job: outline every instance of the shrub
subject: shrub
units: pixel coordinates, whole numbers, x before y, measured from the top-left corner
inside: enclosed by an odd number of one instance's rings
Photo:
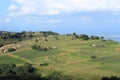
[[[4,44],[0,43],[0,47],[4,46]]]
[[[96,59],[98,57],[96,55],[92,55],[91,58],[92,59]]]
[[[89,36],[85,34],[80,34],[79,38],[84,40],[88,40],[89,38]]]
[[[31,46],[32,48],[32,49],[36,50],[40,50],[41,46],[40,48],[40,45],[37,45],[35,44]]]
[[[97,36],[91,36],[90,38],[93,40],[101,39]]]
[[[110,78],[108,77],[102,77],[102,79],[100,80],[120,80],[120,78],[119,78],[115,76],[111,76]]]
[[[46,63],[41,63],[40,66],[48,66],[50,64]]]
[[[17,66],[14,64],[0,64],[0,80],[44,80],[46,79],[42,79],[44,78],[40,76],[42,75],[37,73],[37,69],[30,64],[25,64],[22,66]]]
[[[72,77],[68,76],[62,75],[60,71],[54,71],[48,75],[47,79],[50,80],[73,80]]]
[[[40,47],[40,45],[37,45],[35,44],[31,46],[32,48],[32,49],[40,51],[48,51],[48,50],[45,46],[45,48]]]
[[[110,80],[108,77],[104,77],[100,80]]]
[[[43,47],[44,51],[48,51],[48,48],[45,47],[44,49]]]

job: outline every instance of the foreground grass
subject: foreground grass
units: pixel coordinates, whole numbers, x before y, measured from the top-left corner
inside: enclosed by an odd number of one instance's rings
[[[24,64],[25,62],[25,61],[18,58],[13,57],[6,55],[4,55],[0,57],[0,64],[14,64],[12,63],[17,64]]]

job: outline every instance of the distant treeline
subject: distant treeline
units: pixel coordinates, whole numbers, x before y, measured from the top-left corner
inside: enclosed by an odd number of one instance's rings
[[[3,39],[16,39],[29,38],[35,37],[46,36],[46,37],[50,35],[59,35],[59,34],[51,31],[47,31],[33,32],[24,32],[26,31],[18,32],[10,32],[4,31],[0,31],[0,38]]]
[[[24,31],[20,32],[12,32],[4,31],[0,31],[0,47],[7,44],[16,43],[20,41],[26,40],[34,38],[39,38],[37,37],[41,38],[39,37],[45,37],[45,38],[51,35],[55,35],[57,39],[58,34],[59,35],[61,35],[55,32],[50,31],[46,31],[32,32],[33,31],[28,32]],[[66,36],[72,36],[72,40],[77,39],[87,40],[91,39],[94,40],[98,40],[99,39],[104,40],[104,38],[102,35],[101,37],[97,36],[90,36],[86,34],[80,34],[72,33],[70,34],[66,34]]]
[[[38,37],[46,37],[52,35],[60,35],[58,33],[50,31],[46,31],[34,32],[28,32],[24,31],[20,32],[10,32],[4,31],[0,31],[0,46],[2,46],[6,44],[15,43],[19,41],[21,41],[33,38]]]
[[[67,36],[72,36],[74,40],[75,39],[77,38],[78,39],[88,40],[90,39],[94,40],[98,40],[99,39],[104,40],[104,37],[102,35],[101,37],[97,36],[90,36],[86,34],[81,34],[73,33],[71,34],[67,34]]]
[[[8,39],[12,39],[20,41],[23,40],[32,38],[37,37],[42,37],[40,36],[45,37],[52,35],[60,35],[58,33],[50,31],[46,31],[32,32],[28,32],[24,31],[20,32],[10,32],[4,31],[0,31],[0,39],[7,40]],[[102,37],[96,36],[90,36],[90,37],[86,34],[80,34],[72,33],[70,34],[65,34],[68,36],[72,36],[73,38],[77,38],[85,40],[91,39],[95,40],[96,39],[102,39],[105,37],[101,36]]]

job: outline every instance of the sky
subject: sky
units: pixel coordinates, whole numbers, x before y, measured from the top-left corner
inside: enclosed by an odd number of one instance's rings
[[[74,33],[72,32],[81,33],[92,34],[99,35],[116,36],[120,36],[120,0],[0,0],[0,31],[18,31],[16,32],[23,31],[53,31],[64,34],[65,33]]]

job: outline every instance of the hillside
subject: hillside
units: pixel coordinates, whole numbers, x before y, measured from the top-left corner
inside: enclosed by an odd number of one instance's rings
[[[0,58],[0,64],[7,64],[14,63],[18,65],[18,66],[23,64],[27,62],[33,64],[42,74],[42,76],[47,76],[50,72],[55,71],[60,71],[64,74],[67,75],[72,76],[74,80],[99,80],[104,76],[120,76],[120,44],[119,44],[116,42],[111,40],[95,39],[84,40],[82,39],[76,38],[76,36],[66,35],[51,35],[45,36],[38,36],[26,39],[16,43],[8,44],[7,45],[13,45],[14,47],[19,45],[21,46],[13,51],[9,51],[5,53],[2,53],[1,51]],[[45,50],[40,50],[34,49],[30,46],[34,46],[32,45],[41,45],[39,46]],[[0,48],[0,49],[4,47],[6,47],[7,46],[5,45]]]

